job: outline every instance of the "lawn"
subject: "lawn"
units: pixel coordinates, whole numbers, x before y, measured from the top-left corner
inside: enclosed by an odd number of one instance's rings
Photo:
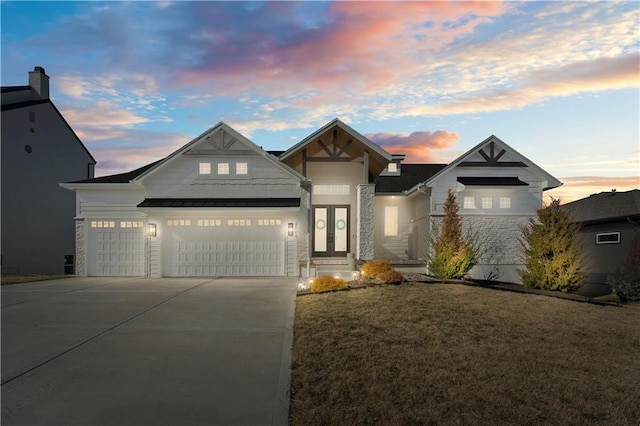
[[[622,307],[593,305],[529,294],[521,294],[453,284],[404,284],[297,297],[294,332],[290,421],[294,425],[382,424],[387,425],[435,424],[640,424],[640,303],[629,304]]]

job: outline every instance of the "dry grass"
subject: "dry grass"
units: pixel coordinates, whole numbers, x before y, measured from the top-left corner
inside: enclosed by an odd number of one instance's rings
[[[399,286],[380,286],[355,291],[298,297],[296,306],[292,368],[291,423],[295,425],[383,424],[388,425],[437,424],[639,424],[640,417],[640,303],[621,307],[599,306],[527,294],[519,294],[458,285],[429,284],[406,284]]]
[[[5,274],[0,275],[0,284],[3,285],[17,284],[29,282],[51,280],[69,278],[73,278],[75,275],[25,275]]]

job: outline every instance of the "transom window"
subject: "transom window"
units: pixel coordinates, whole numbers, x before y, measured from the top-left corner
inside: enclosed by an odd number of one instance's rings
[[[491,209],[492,207],[492,197],[482,197],[482,208],[485,209]]]
[[[236,163],[236,174],[239,175],[244,175],[248,174],[248,167],[246,162],[242,162],[240,163]]]
[[[463,208],[468,209],[475,209],[476,207],[475,203],[475,199],[476,198],[472,197],[465,196],[463,199]]]
[[[229,173],[229,163],[218,163],[217,167],[217,171],[219,175],[228,175]]]
[[[319,185],[313,185],[313,193],[317,195],[350,195],[350,186],[342,184],[321,184]]]
[[[499,205],[501,209],[509,209],[511,206],[511,198],[509,197],[500,197],[499,200]]]
[[[607,233],[602,233],[596,234],[596,244],[615,244],[620,243],[620,232],[609,232]]]
[[[246,227],[251,226],[251,220],[249,219],[231,219],[227,220],[227,225],[231,227]]]
[[[219,219],[198,219],[196,225],[199,227],[220,227],[221,225],[221,220]]]
[[[280,226],[281,224],[281,220],[279,219],[258,219],[257,221],[257,225],[260,226]]]
[[[91,228],[115,228],[115,221],[92,221],[91,224]]]
[[[167,226],[172,227],[192,226],[191,225],[191,220],[189,219],[177,219],[173,220],[167,220]]]
[[[384,227],[384,236],[398,236],[398,206],[385,206]]]
[[[121,221],[120,224],[120,228],[140,228],[144,227],[144,222],[142,221]]]
[[[199,163],[199,174],[202,175],[207,175],[211,174],[211,163],[207,162],[203,162]]]

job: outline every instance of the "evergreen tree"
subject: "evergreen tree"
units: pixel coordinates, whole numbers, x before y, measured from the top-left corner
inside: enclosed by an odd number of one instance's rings
[[[476,239],[469,233],[464,239],[462,235],[462,220],[458,214],[459,206],[455,196],[449,189],[444,206],[444,216],[440,232],[435,240],[431,238],[428,252],[426,257],[430,273],[436,277],[450,279],[462,279],[476,263],[479,256],[479,250],[476,243]],[[437,227],[434,225],[434,233],[437,233]]]
[[[528,224],[522,230],[523,260],[526,268],[518,272],[525,286],[550,290],[559,290],[566,292],[577,289],[586,277],[582,267],[581,250],[577,240],[578,225],[571,222],[569,215],[560,208],[560,201],[553,198],[551,204],[544,208],[538,210],[537,219],[531,218]]]

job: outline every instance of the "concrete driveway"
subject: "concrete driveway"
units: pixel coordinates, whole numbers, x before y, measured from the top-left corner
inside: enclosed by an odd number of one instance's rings
[[[2,349],[2,425],[266,425],[287,423],[290,356],[296,282],[295,278],[197,278],[182,279],[108,278],[75,278],[64,280],[2,286]]]

